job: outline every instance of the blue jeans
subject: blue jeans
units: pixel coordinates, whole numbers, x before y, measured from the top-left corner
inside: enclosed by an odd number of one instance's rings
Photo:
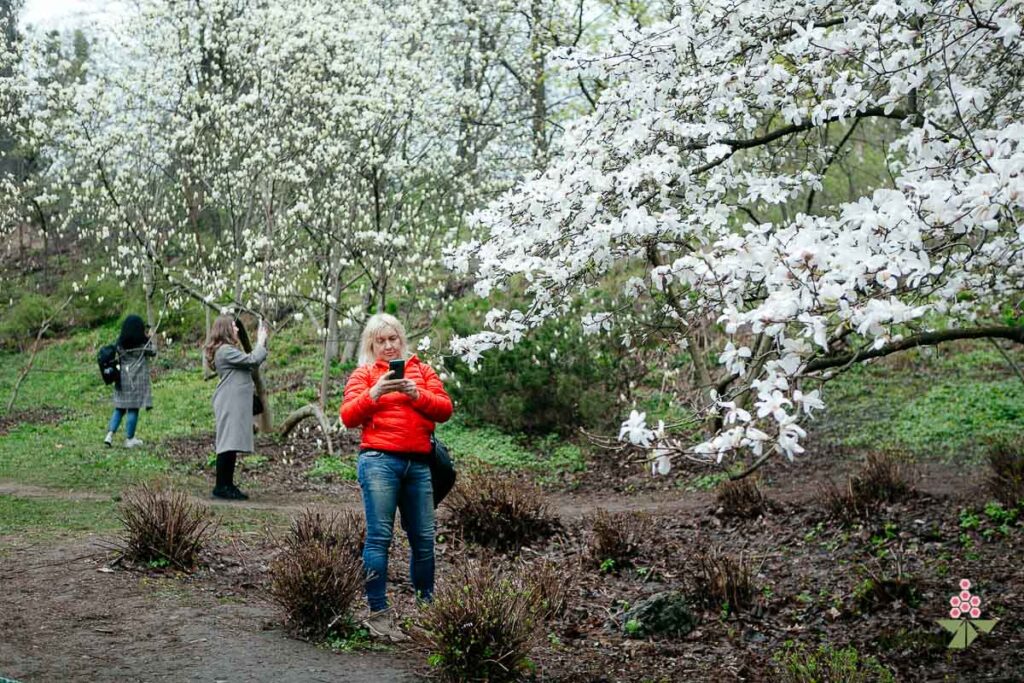
[[[434,543],[435,521],[431,475],[428,465],[374,451],[367,451],[359,455],[357,471],[363,499],[367,525],[366,541],[363,550],[363,560],[366,573],[366,592],[370,610],[377,611],[388,608],[386,592],[388,553],[391,542],[396,508],[400,511],[402,526],[406,532],[411,549],[410,576],[413,587],[419,599],[428,602],[432,599],[434,584]]]
[[[108,431],[116,433],[120,425],[122,418],[127,412],[127,418],[125,426],[126,438],[130,439],[134,437],[136,429],[139,413],[139,409],[127,409],[115,408],[108,426]]]

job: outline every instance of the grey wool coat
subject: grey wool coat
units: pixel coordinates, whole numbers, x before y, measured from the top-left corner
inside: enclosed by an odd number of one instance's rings
[[[219,381],[213,396],[213,407],[216,423],[215,452],[219,454],[228,451],[254,452],[253,424],[253,398],[255,387],[251,372],[268,357],[265,346],[258,346],[249,355],[233,346],[225,344],[218,348],[214,357],[214,367],[219,377]]]
[[[117,348],[120,368],[120,379],[119,386],[115,385],[113,401],[115,408],[135,410],[143,408],[152,408],[152,396],[150,372],[148,357],[156,357],[156,350],[151,340],[144,346],[131,349]]]

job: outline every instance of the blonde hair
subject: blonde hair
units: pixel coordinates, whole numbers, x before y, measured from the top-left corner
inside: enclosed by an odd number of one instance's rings
[[[401,322],[392,315],[385,313],[379,313],[370,317],[363,330],[360,341],[358,363],[362,366],[374,365],[376,358],[373,348],[373,344],[378,334],[388,328],[393,328],[398,335],[401,343],[402,356],[407,351],[408,343],[405,329]]]
[[[212,324],[204,346],[204,350],[209,367],[212,369],[214,365],[214,356],[221,345],[236,345],[238,342],[234,318],[228,315],[221,315],[216,318]]]

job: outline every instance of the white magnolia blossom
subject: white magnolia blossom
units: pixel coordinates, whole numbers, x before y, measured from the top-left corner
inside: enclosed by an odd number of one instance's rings
[[[25,106],[23,136],[55,161],[50,179],[69,203],[63,220],[109,252],[105,275],[123,282],[153,266],[176,296],[284,312],[282,317],[315,301],[326,311],[335,309],[345,286],[366,294],[354,317],[335,310],[338,318],[358,325],[371,303],[382,310],[396,291],[426,308],[444,300],[440,248],[461,225],[461,213],[476,204],[482,178],[492,178],[495,159],[511,160],[506,144],[523,134],[491,125],[488,111],[512,77],[490,78],[503,69],[491,55],[478,53],[480,22],[459,1],[322,0],[264,3],[251,0],[205,0],[200,3],[140,0],[116,26],[93,26],[86,77],[72,81],[35,77],[48,72],[46,38],[38,35],[28,49],[19,88]],[[519,167],[509,163],[504,173],[517,173]]]
[[[480,295],[525,282],[529,304],[521,310],[495,310],[483,332],[453,342],[452,349],[472,363],[487,349],[504,347],[614,274],[628,273],[621,304],[610,316],[641,310],[660,325],[621,333],[627,346],[641,334],[677,349],[689,348],[700,385],[693,407],[695,424],[714,425],[703,442],[682,449],[694,457],[718,459],[735,452],[799,454],[804,433],[798,421],[825,406],[817,389],[808,388],[861,360],[961,336],[998,336],[1024,342],[1024,331],[1003,321],[1004,310],[1020,316],[1024,275],[1024,91],[1022,87],[1022,0],[962,2],[702,0],[676,0],[667,20],[642,28],[626,20],[595,48],[566,50],[563,56],[583,76],[606,84],[593,114],[569,123],[551,164],[473,216],[478,234],[448,255],[450,266],[473,274]],[[874,152],[886,166],[877,181],[825,192],[838,164],[849,155]],[[656,441],[635,409],[623,424],[619,438],[647,448]],[[598,326],[593,317],[583,320],[587,332]]]

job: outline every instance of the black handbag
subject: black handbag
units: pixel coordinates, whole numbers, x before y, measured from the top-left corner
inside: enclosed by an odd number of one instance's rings
[[[264,412],[264,408],[263,403],[258,394],[253,393],[253,398],[252,411],[254,416],[262,414]]]
[[[432,452],[430,463],[434,504],[435,509],[448,494],[454,486],[456,479],[456,471],[447,448],[442,442],[431,436]]]

